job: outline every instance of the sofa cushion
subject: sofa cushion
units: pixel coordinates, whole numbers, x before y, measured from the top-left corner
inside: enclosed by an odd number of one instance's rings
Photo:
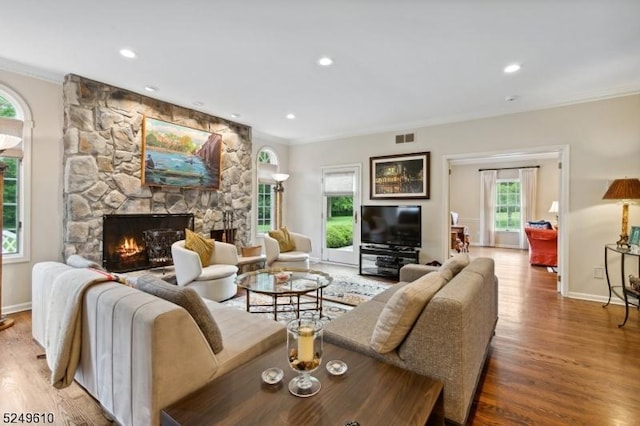
[[[222,336],[220,330],[211,313],[195,290],[188,287],[183,287],[170,284],[151,275],[143,275],[136,280],[135,287],[140,290],[166,300],[182,307],[187,310],[199,327],[214,353],[219,353],[223,348]]]
[[[413,326],[414,323],[428,302],[447,281],[449,275],[446,271],[444,275],[438,272],[434,272],[425,275],[417,280],[401,288],[393,294],[386,304],[377,321],[370,343],[373,349],[380,353],[387,353],[399,346]]]
[[[268,232],[269,236],[273,238],[278,242],[279,248],[281,253],[283,253],[295,250],[295,244],[287,228],[283,226],[280,229],[271,231]]]
[[[233,265],[219,264],[213,264],[215,265],[210,265],[202,269],[202,273],[196,278],[196,281],[206,281],[228,277],[238,272],[238,267]]]
[[[464,268],[469,265],[470,261],[469,254],[467,253],[459,253],[446,260],[442,266],[439,269],[440,272],[447,269],[451,271],[453,278]]]
[[[192,231],[188,229],[185,229],[185,242],[184,247],[188,249],[197,253],[201,261],[202,267],[205,267],[209,265],[214,249],[214,245],[213,240],[207,239]]]

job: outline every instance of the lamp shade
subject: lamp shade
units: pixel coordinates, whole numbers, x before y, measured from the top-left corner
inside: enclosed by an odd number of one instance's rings
[[[282,182],[286,181],[289,177],[289,175],[284,173],[274,173],[272,176],[275,181],[278,182]]]
[[[553,201],[549,209],[549,212],[554,213],[558,213],[559,209],[558,201]]]
[[[4,151],[15,146],[19,144],[22,139],[23,131],[23,121],[11,118],[0,117],[0,152]]]
[[[625,178],[623,179],[617,179],[613,181],[604,195],[603,199],[623,200],[640,199],[640,180],[636,178]]]

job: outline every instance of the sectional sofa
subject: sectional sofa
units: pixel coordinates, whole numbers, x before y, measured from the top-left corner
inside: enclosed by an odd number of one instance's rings
[[[465,424],[473,401],[475,391],[482,372],[498,317],[498,280],[494,273],[494,261],[489,258],[477,258],[470,262],[467,253],[461,253],[449,259],[441,268],[423,265],[405,265],[400,272],[400,282],[387,290],[327,324],[324,331],[325,341],[359,352],[383,361],[444,382],[444,401],[445,417],[450,423]],[[406,314],[411,311],[414,316]]]
[[[81,319],[81,347],[80,356],[74,380],[85,388],[119,424],[139,426],[157,425],[163,408],[196,390],[217,377],[243,364],[269,349],[286,341],[286,331],[283,325],[200,297],[191,289],[146,281],[146,286],[157,287],[163,292],[186,291],[198,301],[203,301],[205,307],[215,319],[215,329],[220,340],[218,347],[210,342],[208,330],[185,308],[162,298],[115,280],[107,280],[87,287],[82,296]],[[33,338],[46,349],[51,330],[46,330],[54,312],[49,312],[54,291],[62,291],[64,282],[78,275],[78,269],[58,262],[44,262],[34,265],[32,277],[32,327]]]

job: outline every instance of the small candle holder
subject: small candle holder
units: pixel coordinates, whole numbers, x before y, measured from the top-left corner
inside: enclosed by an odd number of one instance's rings
[[[292,369],[300,374],[289,382],[289,390],[293,395],[301,397],[308,397],[317,394],[321,387],[320,381],[309,374],[316,370],[321,362],[323,347],[323,325],[322,321],[311,318],[301,318],[290,321],[287,325],[287,347],[288,361]]]

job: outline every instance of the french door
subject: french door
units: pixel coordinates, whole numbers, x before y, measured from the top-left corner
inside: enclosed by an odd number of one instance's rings
[[[328,167],[322,169],[323,204],[322,225],[322,260],[324,261],[354,265],[358,265],[358,252],[360,237],[360,229],[359,216],[361,199],[360,192],[360,165],[349,165],[351,166]]]

